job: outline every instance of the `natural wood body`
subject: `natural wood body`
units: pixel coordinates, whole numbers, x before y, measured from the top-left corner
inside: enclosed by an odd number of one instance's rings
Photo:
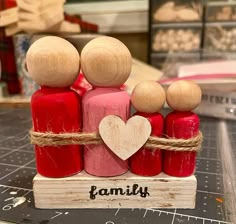
[[[33,186],[35,202],[35,206],[38,208],[50,208],[48,209],[61,208],[142,208],[194,208],[195,204],[196,188],[197,184],[195,176],[183,178],[170,177],[162,173],[160,175],[152,177],[142,177],[134,175],[129,172],[121,176],[117,177],[103,178],[105,177],[95,177],[83,172],[73,176],[60,179],[47,178],[37,174],[33,181],[34,182]],[[127,190],[130,195],[120,195],[122,191],[127,193]],[[99,189],[101,194],[110,193],[110,195],[98,195]],[[132,189],[137,188],[136,191]]]

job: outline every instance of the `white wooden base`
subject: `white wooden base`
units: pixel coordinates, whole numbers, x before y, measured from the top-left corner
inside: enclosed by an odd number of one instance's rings
[[[180,178],[172,177],[165,174],[161,174],[153,177],[145,177],[137,176],[128,172],[125,174],[117,177],[105,178],[92,176],[84,172],[82,172],[74,176],[56,179],[52,178],[47,178],[37,174],[33,181],[33,189],[35,201],[35,206],[38,208],[45,208],[49,209],[60,208],[195,208],[195,202],[197,182],[195,176]]]

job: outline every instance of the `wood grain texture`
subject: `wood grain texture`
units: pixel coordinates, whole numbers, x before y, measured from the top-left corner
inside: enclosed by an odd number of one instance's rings
[[[35,201],[35,206],[38,208],[45,208],[49,209],[60,208],[141,208],[194,208],[195,206],[196,189],[197,183],[195,176],[183,178],[170,177],[162,173],[157,176],[151,177],[142,177],[134,175],[129,172],[121,176],[117,177],[103,178],[105,177],[94,177],[83,172],[73,176],[60,179],[46,178],[38,174],[37,174],[33,181],[33,189]],[[120,195],[121,191],[126,192],[125,195]],[[106,193],[110,195],[99,195]],[[131,195],[126,195],[128,191]]]
[[[34,13],[38,13],[48,8],[55,7],[57,5],[63,6],[63,5],[65,2],[65,0],[46,0],[34,1],[28,0],[30,1],[22,0],[17,0],[17,4],[20,9],[25,11],[26,12]]]
[[[16,7],[8,9],[1,11],[0,12],[0,27],[9,25],[13,23],[17,22],[18,18],[17,12],[18,10],[18,8]]]
[[[81,29],[79,25],[77,24],[66,21],[62,21],[62,22],[54,26],[47,30],[51,33],[55,33],[68,34],[75,33],[77,34],[81,32]]]
[[[56,5],[55,7],[51,7],[37,13],[32,13],[21,10],[18,11],[18,18],[20,23],[24,23],[25,22],[27,24],[42,23],[45,29],[47,29],[59,23],[64,20],[64,12],[63,5]],[[35,27],[33,28],[36,30],[39,28]]]
[[[173,110],[180,111],[190,111],[194,109],[200,104],[202,95],[201,89],[198,85],[198,84],[193,81],[185,80],[181,80],[173,83],[168,87],[166,95],[168,104]]]
[[[151,133],[152,129],[150,123],[146,118],[139,116],[135,116],[131,118],[125,123],[119,116],[110,115],[104,118],[103,118],[99,125],[99,132],[104,142],[117,156],[123,160],[127,159],[140,149],[146,142]]]
[[[25,12],[37,13],[39,9],[39,2],[38,0],[38,4],[32,4],[32,3],[30,4],[24,1],[20,0],[16,0],[18,8],[20,8],[22,10],[27,11]]]
[[[42,38],[41,38],[34,42],[29,49],[26,56],[27,66],[30,75],[35,82],[42,86],[55,87],[66,87],[72,85],[77,78],[79,73],[80,65],[80,57],[78,52],[74,46],[66,40],[62,38],[54,36],[47,36]]]
[[[21,30],[18,26],[18,24],[16,23],[14,23],[10,25],[5,28],[5,35],[7,36],[11,36],[15,34],[20,32]]]
[[[128,49],[122,42],[117,39],[110,37],[105,36],[101,36],[94,39],[89,42],[83,49],[81,53],[81,68],[83,73],[90,84],[97,87],[119,87],[124,84],[129,77],[131,71],[132,63],[132,58],[130,53]]]
[[[131,96],[131,100],[132,104],[137,111],[147,113],[155,113],[160,111],[164,105],[164,104],[166,100],[166,96],[165,92],[163,88],[160,84],[155,81],[148,80],[140,83],[133,89]]]

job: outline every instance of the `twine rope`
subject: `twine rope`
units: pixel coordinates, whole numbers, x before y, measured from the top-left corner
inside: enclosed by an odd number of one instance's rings
[[[41,147],[50,146],[56,147],[66,145],[90,145],[103,144],[102,138],[97,132],[91,133],[77,132],[79,133],[61,133],[57,134],[50,132],[43,133],[30,130],[29,135],[30,133],[30,138],[31,144],[36,145]],[[143,147],[150,149],[156,149],[158,148],[163,150],[174,151],[189,151],[196,152],[201,150],[201,145],[203,137],[201,132],[199,131],[198,135],[192,138],[188,139],[161,138],[161,137],[150,136],[147,141]]]

